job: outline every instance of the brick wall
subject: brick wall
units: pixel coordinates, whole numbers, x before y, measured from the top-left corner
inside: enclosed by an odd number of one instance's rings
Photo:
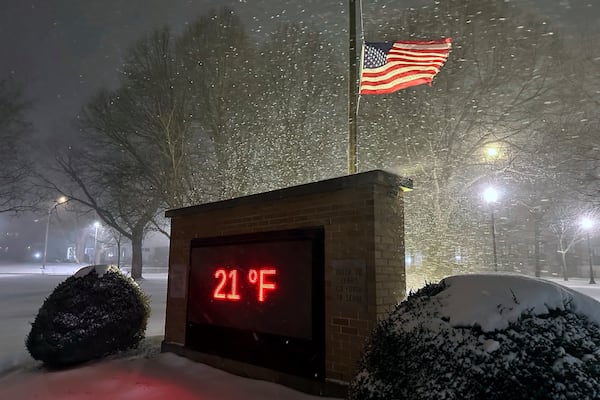
[[[215,203],[168,211],[167,216],[171,218],[171,244],[170,248],[165,343],[183,346],[185,341],[187,289],[191,239],[323,226],[325,239],[324,249],[325,283],[325,344],[326,378],[330,380],[349,381],[353,376],[365,341],[379,318],[387,313],[405,294],[403,195],[402,188],[411,187],[411,182],[383,171],[372,171],[358,174]]]

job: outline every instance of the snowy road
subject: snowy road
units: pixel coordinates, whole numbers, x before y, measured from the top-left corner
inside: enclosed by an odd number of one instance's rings
[[[589,284],[589,278],[570,278],[567,282],[560,278],[551,278],[547,279],[554,282],[570,288],[593,298],[600,302],[600,279],[596,279],[597,284]]]
[[[44,300],[57,285],[77,270],[79,266],[70,264],[48,266],[43,274],[39,266],[25,265],[0,265],[0,373],[16,366],[34,362],[29,355],[24,344],[24,340],[30,329],[30,324],[33,320]],[[150,296],[152,313],[145,336],[163,336],[166,301],[166,274],[145,274],[145,279],[139,283],[146,294]]]

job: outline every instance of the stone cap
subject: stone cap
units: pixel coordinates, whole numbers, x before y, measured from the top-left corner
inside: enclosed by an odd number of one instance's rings
[[[211,210],[231,208],[243,205],[249,205],[265,201],[275,200],[311,194],[335,191],[355,186],[367,184],[375,184],[387,186],[406,191],[412,190],[413,186],[412,180],[408,178],[404,178],[392,173],[381,170],[373,170],[365,172],[299,185],[290,187],[231,199],[175,209],[167,210],[164,215],[169,218],[195,214]]]

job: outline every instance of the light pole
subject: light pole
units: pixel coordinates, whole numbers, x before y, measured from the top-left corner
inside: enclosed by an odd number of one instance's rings
[[[48,209],[46,223],[45,232],[44,247],[42,265],[42,270],[44,270],[46,265],[47,253],[47,248],[49,231],[49,227],[52,211],[59,205],[64,203],[68,201],[68,200],[65,196],[61,196],[53,202],[51,206]]]
[[[100,223],[97,221],[95,221],[93,225],[95,229],[94,234],[94,264],[97,264],[97,244],[98,228],[100,227]]]
[[[494,187],[489,187],[485,189],[483,194],[484,200],[490,205],[491,217],[491,229],[493,249],[493,253],[494,271],[497,272],[498,270],[497,252],[496,243],[496,233],[495,222],[494,207],[493,203],[497,201],[499,196],[497,191]]]
[[[590,242],[590,231],[594,224],[594,221],[588,217],[584,217],[581,221],[580,225],[586,232],[589,263],[589,269],[590,279],[589,284],[596,284],[594,277],[593,270],[593,256],[591,247]]]

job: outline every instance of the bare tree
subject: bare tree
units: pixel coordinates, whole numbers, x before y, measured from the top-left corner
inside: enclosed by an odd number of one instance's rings
[[[505,185],[509,182],[531,179],[537,166],[531,166],[532,152],[538,150],[546,135],[545,118],[551,111],[547,105],[559,97],[552,80],[560,75],[554,68],[553,57],[560,52],[561,46],[548,25],[525,13],[512,3],[501,3],[489,0],[477,2],[451,0],[405,13],[400,20],[388,21],[383,39],[422,39],[445,36],[453,37],[453,49],[449,59],[431,87],[415,87],[387,96],[372,96],[364,99],[361,132],[363,155],[371,155],[368,166],[389,168],[414,179],[416,190],[407,196],[407,247],[424,253],[430,276],[442,276],[452,272],[448,267],[457,247],[470,249],[471,267],[480,268],[484,259],[475,255],[488,246],[481,233],[488,229],[480,223],[483,213],[479,194],[483,186],[488,184]],[[500,152],[497,159],[485,158],[485,149],[494,145]],[[371,40],[380,40],[374,32]]]
[[[123,66],[121,86],[115,92],[100,92],[87,106],[80,122],[87,132],[102,136],[102,141],[120,153],[128,162],[137,178],[160,197],[161,203],[169,207],[179,206],[189,203],[187,196],[193,190],[190,178],[195,145],[192,135],[191,126],[192,117],[189,112],[185,78],[180,74],[175,56],[175,48],[174,39],[168,29],[162,29],[154,32],[141,40],[130,50]]]
[[[176,46],[176,38],[166,28],[155,31],[138,41],[127,54],[122,70],[121,82],[116,90],[100,90],[82,111],[79,121],[81,145],[68,147],[57,159],[58,171],[68,182],[59,184],[60,179],[45,179],[46,183],[70,198],[94,210],[102,221],[132,242],[132,277],[139,278],[142,272],[142,241],[146,230],[155,228],[154,219],[166,207],[179,207],[192,203],[213,189],[209,185],[202,185],[211,175],[198,170],[213,149],[204,149],[202,124],[204,113],[212,113],[212,109],[199,107],[199,89],[183,58],[193,48],[184,49],[185,40]],[[219,81],[214,84],[227,84]]]
[[[49,180],[47,176],[41,178],[45,186],[67,197],[70,201],[78,203],[88,210],[93,210],[103,223],[129,240],[132,248],[131,273],[133,278],[138,279],[142,277],[142,241],[151,221],[160,210],[161,198],[154,194],[155,190],[147,186],[138,173],[135,165],[130,162],[113,146],[107,146],[105,141],[91,142],[79,147],[71,147],[57,157],[55,170],[61,174],[61,179]]]
[[[596,44],[600,35],[600,29],[593,25],[582,29],[586,32],[574,37],[568,35],[565,39],[565,52],[555,56],[556,68],[560,73],[556,85],[562,94],[552,105],[553,115],[547,116],[547,130],[551,131],[556,141],[546,150],[555,154],[555,170],[567,176],[564,189],[587,203],[599,206],[598,195],[600,191],[600,137],[598,133],[600,129],[600,118],[597,111],[600,104],[600,92],[596,90],[600,83],[600,75],[598,71],[600,63],[600,50]]]
[[[346,135],[345,102],[335,101],[344,97],[343,71],[339,62],[339,56],[333,44],[324,39],[316,29],[298,24],[280,26],[260,48],[256,66],[260,84],[255,95],[258,115],[254,129],[260,141],[257,154],[264,189],[273,189],[325,178],[344,172]]]
[[[43,179],[46,185],[87,207],[94,210],[102,222],[132,242],[132,275],[135,279],[142,277],[142,242],[145,234],[156,214],[163,210],[165,205],[182,202],[182,196],[186,195],[183,169],[189,166],[181,160],[185,157],[185,141],[189,125],[182,115],[181,99],[173,88],[176,73],[171,55],[172,38],[167,30],[159,30],[140,40],[131,50],[124,66],[121,85],[114,91],[100,90],[83,110],[78,124],[80,128],[77,144],[65,148],[56,159],[57,176],[51,177],[46,172]]]
[[[568,280],[567,257],[567,253],[578,243],[585,239],[584,230],[581,225],[581,219],[582,215],[590,215],[594,213],[582,207],[578,207],[573,205],[563,205],[553,209],[551,213],[549,227],[551,232],[557,240],[557,251],[561,257],[561,269],[563,278],[566,282]]]
[[[0,80],[0,159],[2,159],[2,168],[0,168],[0,212],[18,212],[34,208],[35,198],[31,196],[31,188],[25,184],[32,173],[26,158],[28,144],[23,136],[30,130],[30,125],[26,120],[26,112],[31,104],[25,100],[21,87],[11,80]]]
[[[246,161],[252,154],[252,133],[249,128],[255,115],[253,89],[256,85],[256,78],[252,62],[254,50],[239,16],[229,8],[222,8],[199,18],[185,30],[177,40],[177,61],[188,84],[185,90],[189,105],[187,111],[192,121],[192,128],[196,141],[192,146],[203,146],[197,149],[198,160],[195,164],[194,183],[190,195],[196,203],[210,199],[214,200],[244,194],[250,190],[251,184],[244,179],[254,173]]]

